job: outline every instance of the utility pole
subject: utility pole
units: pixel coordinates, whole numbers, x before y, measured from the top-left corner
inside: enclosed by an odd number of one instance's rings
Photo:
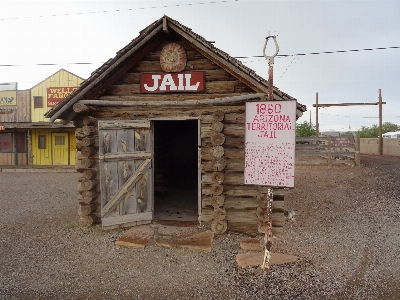
[[[319,134],[319,129],[318,114],[318,91],[316,94],[316,105],[315,103],[316,111],[316,135],[318,138]]]
[[[381,89],[379,89],[378,98],[379,96],[379,143],[378,154],[381,155],[383,154],[383,144],[382,127],[382,103],[383,105],[382,98]]]

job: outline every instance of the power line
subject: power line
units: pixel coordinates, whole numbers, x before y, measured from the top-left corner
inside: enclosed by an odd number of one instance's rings
[[[400,46],[396,46],[392,47],[382,47],[366,49],[348,50],[329,51],[323,52],[315,52],[300,54],[292,54],[276,55],[282,57],[300,56],[320,54],[327,54],[351,52],[356,52],[370,50],[379,50],[396,49],[400,49]],[[0,67],[9,67],[30,66],[47,66],[66,65],[64,64],[73,65],[83,65],[100,64],[104,64],[104,62],[77,62],[75,63],[63,63],[65,64],[57,63],[41,63],[29,65],[6,64],[0,64]],[[236,59],[241,59],[262,57],[264,56],[239,56],[237,57],[232,57]],[[294,58],[285,71],[289,68],[292,63],[294,62]]]
[[[314,52],[307,53],[289,54],[285,54],[277,55],[277,57],[281,57],[300,56],[312,55],[329,54],[341,53],[352,52],[368,51],[379,50],[398,49],[400,49],[400,46],[394,46],[392,47],[387,47],[369,48],[361,49],[341,50],[334,51]],[[257,56],[252,56],[234,57],[238,59],[257,58],[263,58],[262,54]]]
[[[12,20],[29,19],[37,18],[56,17],[70,16],[79,15],[92,14],[101,13],[120,12],[124,11],[141,10],[150,9],[163,8],[174,7],[187,6],[198,5],[215,4],[219,3],[236,2],[240,0],[221,0],[219,1],[202,2],[194,3],[179,4],[173,5],[167,5],[157,6],[145,7],[122,9],[97,11],[87,12],[85,13],[81,12],[66,14],[59,14],[43,16],[36,16],[18,17],[4,18],[0,19],[2,21]]]

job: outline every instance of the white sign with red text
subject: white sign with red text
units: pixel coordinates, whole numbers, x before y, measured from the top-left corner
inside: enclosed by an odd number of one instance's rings
[[[177,92],[199,92],[203,91],[205,87],[204,82],[204,72],[183,72],[179,73],[147,73],[141,74],[140,78],[140,82],[141,92],[146,93],[154,93]]]
[[[294,187],[295,146],[296,108],[296,100],[290,101],[246,102],[245,159],[245,165],[244,176],[245,184],[249,184],[276,187]]]

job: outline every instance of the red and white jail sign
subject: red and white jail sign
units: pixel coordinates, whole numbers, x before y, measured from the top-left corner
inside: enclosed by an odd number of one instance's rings
[[[295,145],[296,101],[270,101],[268,102],[246,102],[245,160],[245,184],[261,185],[275,187],[294,187]]]
[[[147,73],[141,74],[140,78],[140,82],[141,92],[146,93],[154,93],[177,92],[200,92],[204,90],[204,72],[183,72],[179,73]]]

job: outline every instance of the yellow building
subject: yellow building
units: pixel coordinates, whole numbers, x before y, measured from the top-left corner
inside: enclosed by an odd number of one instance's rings
[[[48,119],[44,117],[44,114],[76,89],[85,80],[63,69],[61,69],[37,85],[31,88],[30,92],[31,102],[31,114],[33,127],[31,131],[32,157],[32,165],[75,165],[76,159],[76,142],[73,124],[63,125],[60,123],[50,123]]]

